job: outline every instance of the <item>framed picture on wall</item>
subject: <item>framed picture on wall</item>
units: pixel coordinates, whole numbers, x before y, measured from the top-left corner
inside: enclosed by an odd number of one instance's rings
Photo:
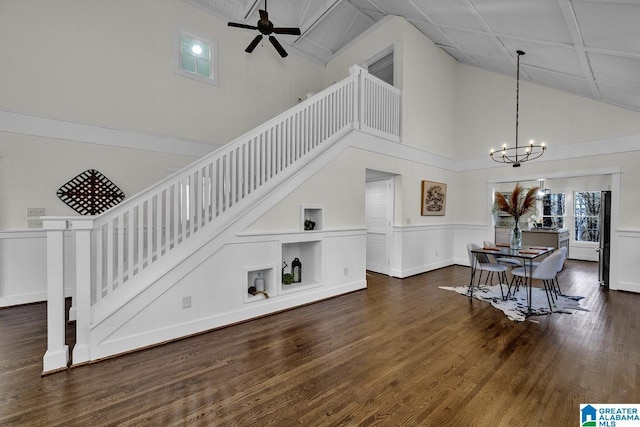
[[[445,216],[447,184],[424,180],[422,181],[421,200],[421,216]]]

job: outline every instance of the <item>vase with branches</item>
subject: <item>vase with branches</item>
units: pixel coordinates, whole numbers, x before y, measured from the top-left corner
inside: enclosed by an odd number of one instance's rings
[[[511,249],[520,249],[522,246],[522,231],[519,226],[519,219],[533,209],[535,209],[536,197],[539,187],[530,188],[526,193],[523,187],[518,182],[510,196],[506,198],[500,193],[495,193],[495,209],[499,211],[507,214],[513,217],[515,221],[514,228],[512,232],[510,244]]]

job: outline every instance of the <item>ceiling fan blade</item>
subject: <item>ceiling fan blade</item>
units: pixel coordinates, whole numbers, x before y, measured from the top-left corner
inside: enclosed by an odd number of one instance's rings
[[[274,36],[269,36],[269,39],[272,44],[278,52],[282,58],[284,58],[289,55],[288,54]]]
[[[260,34],[257,36],[256,36],[245,50],[245,52],[250,53],[253,51],[260,42],[263,36]]]
[[[228,25],[228,26],[233,27],[243,28],[248,29],[255,30],[259,29],[255,26],[238,23],[233,22],[229,22]]]
[[[301,34],[301,30],[298,28],[279,27],[281,28],[275,28],[273,29],[273,33],[278,34],[299,35]]]

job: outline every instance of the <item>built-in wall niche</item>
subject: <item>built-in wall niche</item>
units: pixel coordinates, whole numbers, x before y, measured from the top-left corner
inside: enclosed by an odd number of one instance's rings
[[[242,291],[245,303],[267,300],[277,295],[278,285],[280,281],[279,273],[277,276],[275,271],[278,271],[277,265],[268,265],[266,266],[257,266],[244,269],[244,278]],[[264,288],[264,293],[253,291],[253,287],[259,286],[259,279],[262,279]]]
[[[311,241],[284,243],[282,245],[282,260],[286,262],[287,266],[282,273],[292,273],[292,263],[296,257],[301,263],[301,281],[297,283],[284,284],[282,276],[280,282],[280,293],[285,294],[291,292],[295,292],[321,285],[322,281],[321,273],[322,269],[322,243],[319,239],[318,241]]]
[[[323,230],[323,209],[321,206],[317,206],[301,205],[301,229],[305,231],[312,231]]]

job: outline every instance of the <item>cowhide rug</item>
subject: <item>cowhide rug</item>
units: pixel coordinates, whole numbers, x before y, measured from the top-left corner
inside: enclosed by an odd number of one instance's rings
[[[482,301],[488,302],[494,307],[503,311],[510,320],[517,321],[524,321],[527,317],[545,315],[553,313],[567,313],[571,314],[577,311],[590,311],[580,306],[580,301],[585,297],[563,295],[557,296],[556,300],[552,302],[553,310],[550,312],[545,289],[533,287],[532,294],[531,312],[528,312],[526,289],[522,286],[515,295],[510,296],[508,300],[503,301],[499,285],[488,286],[474,287],[473,292],[473,297]],[[451,287],[439,286],[440,289],[452,291],[468,296],[468,286]],[[504,284],[503,289],[506,294],[507,288]]]

